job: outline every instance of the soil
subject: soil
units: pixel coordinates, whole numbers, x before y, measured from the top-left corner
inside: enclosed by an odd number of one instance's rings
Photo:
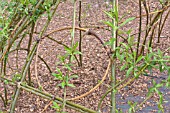
[[[107,54],[101,44],[97,39],[92,36],[84,36],[82,43],[83,63],[82,67],[77,66],[77,63],[75,61],[73,68],[73,72],[80,76],[76,79],[72,79],[70,82],[74,84],[76,87],[67,89],[67,97],[71,98],[82,94],[88,91],[95,86],[104,75],[108,64],[108,59]],[[123,112],[128,112],[129,107],[127,103],[129,101],[138,102],[142,102],[145,98],[148,92],[148,88],[152,86],[152,79],[157,80],[155,81],[160,82],[159,77],[163,77],[167,78],[167,72],[161,73],[157,70],[153,70],[153,75],[159,78],[152,78],[144,76],[140,76],[136,81],[124,88],[120,90],[117,94],[117,108],[123,110]],[[110,19],[105,15],[104,11],[107,11],[111,9],[111,5],[107,1],[97,0],[82,0],[82,26],[105,26],[102,21]],[[29,92],[22,90],[18,99],[17,104],[15,109],[15,113],[41,113],[42,111],[45,113],[55,113],[55,109],[51,108],[52,104],[43,111],[45,107],[50,103],[50,101]],[[57,57],[59,55],[64,55],[64,47],[46,38],[40,42],[39,54],[47,63],[51,67],[52,72],[56,72],[56,67],[61,68],[63,71],[62,66],[57,64],[59,61]],[[69,26],[72,26],[73,4],[69,1],[61,3],[58,8],[54,17],[52,20],[46,33],[50,32],[52,30]],[[60,82],[55,80],[54,76],[51,75],[43,62],[39,58],[37,63],[38,73],[38,79],[43,88],[43,90],[51,94],[56,96],[63,97],[63,90],[55,86]],[[95,110],[102,95],[107,91],[110,80],[108,76],[103,84],[92,93],[85,97],[75,101],[74,102]],[[10,76],[20,72],[24,64],[27,53],[23,51],[19,51],[19,56],[18,60],[19,64],[17,69],[16,60],[16,52],[9,56],[8,64],[7,77],[12,78]],[[134,16],[138,16],[138,3],[134,0],[125,0],[127,1],[120,0],[119,5],[119,15],[127,14],[126,18]],[[167,22],[163,30],[162,37],[160,41],[162,43],[156,43],[156,38],[153,46],[155,52],[158,48],[164,50],[170,47],[170,23],[169,25],[170,17],[168,17]],[[141,110],[137,111],[139,113],[153,113],[158,112],[157,104],[156,101],[160,98],[155,94],[151,99],[142,106]],[[51,35],[55,39],[62,42],[67,45],[71,45],[71,31],[65,31],[57,32]],[[93,28],[92,29],[104,42],[108,41],[111,37],[111,32],[101,29]],[[162,87],[161,91],[162,91],[166,101],[164,102],[165,112],[170,113],[170,109],[168,106],[170,103],[170,90]],[[125,30],[129,29],[133,29],[132,33],[138,33],[138,27],[139,19],[136,19],[135,21],[128,23],[125,27],[121,28]],[[110,103],[110,95],[109,93],[102,105],[101,109],[102,113],[109,113]],[[35,57],[30,67],[31,69],[31,73],[33,85],[37,89],[38,85],[35,74]],[[47,17],[45,16],[38,21],[36,28],[36,32],[40,32],[42,27],[47,19]],[[10,101],[14,92],[15,86],[7,85],[8,93],[8,97]],[[10,104],[5,108],[1,99],[0,100],[0,110],[5,112],[9,112]],[[121,72],[117,70],[116,76],[118,81],[123,80],[125,72]],[[22,48],[26,48],[28,43],[28,36],[22,43]],[[154,0],[151,0],[152,9],[153,8],[157,7],[158,3]],[[79,31],[76,31],[75,36],[75,41],[79,41]],[[68,113],[77,113],[77,111],[67,109]],[[1,83],[0,86],[0,91],[4,91]],[[166,51],[165,55],[170,55],[170,51]],[[78,26],[78,18],[76,18],[76,26]],[[78,1],[77,3],[77,16],[78,14]],[[145,26],[144,22],[141,26]],[[34,37],[38,36],[35,33]],[[144,15],[146,13],[143,11]],[[117,67],[119,68],[119,64]]]

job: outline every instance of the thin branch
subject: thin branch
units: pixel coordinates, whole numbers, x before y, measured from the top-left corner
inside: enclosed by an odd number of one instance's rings
[[[69,99],[66,100],[73,100],[71,101],[75,100],[80,99],[88,95],[97,89],[104,81],[105,80],[110,68],[111,64],[111,60],[110,60],[107,67],[106,71],[101,81],[93,88],[89,91],[77,97],[76,97]]]

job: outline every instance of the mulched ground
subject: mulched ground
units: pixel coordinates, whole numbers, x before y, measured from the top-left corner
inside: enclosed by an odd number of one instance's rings
[[[67,97],[74,97],[82,94],[88,91],[95,86],[98,82],[103,76],[107,67],[108,61],[107,55],[105,51],[99,41],[92,36],[85,36],[82,43],[83,61],[83,67],[78,67],[75,62],[75,66],[73,68],[74,72],[78,74],[79,78],[71,80],[70,82],[74,83],[76,87],[74,88],[69,88],[67,92]],[[103,1],[97,0],[89,1],[91,0],[82,0],[82,26],[103,26],[102,20],[106,20],[109,18],[102,12],[108,10],[112,7],[108,3]],[[127,104],[128,100],[136,101],[132,99],[133,97],[139,99],[139,103],[143,100],[147,93],[147,88],[151,86],[151,82],[152,78],[145,77],[141,76],[140,78],[127,87],[122,89],[118,92],[117,97],[118,108],[123,108],[124,112],[127,112],[128,106],[122,106]],[[16,113],[37,113],[41,112],[44,108],[50,101],[30,93],[22,90],[20,95],[18,101],[16,108]],[[56,65],[58,61],[57,55],[64,54],[64,47],[48,39],[45,39],[40,43],[39,54],[49,65],[53,72],[55,72],[56,67],[61,68],[61,66]],[[53,19],[47,31],[48,32],[54,29],[60,28],[68,26],[72,26],[72,22],[73,6],[71,2],[62,2],[59,6]],[[58,95],[62,98],[62,89],[55,86],[60,82],[58,81],[54,81],[54,76],[50,75],[48,70],[42,61],[39,58],[38,63],[38,78],[45,91],[50,93],[54,95]],[[97,109],[97,105],[101,97],[107,90],[107,84],[111,83],[108,76],[103,85],[86,97],[75,101],[74,102],[95,110]],[[120,5],[119,7],[120,15],[127,14],[127,17],[136,16],[138,15],[138,4],[134,0],[130,0],[124,1],[120,0]],[[20,72],[24,63],[27,52],[19,51],[20,56],[18,60],[19,64],[19,69],[16,69],[16,52],[9,56],[9,62],[10,66],[7,73],[9,75],[13,75],[17,72]],[[169,32],[170,25],[166,24],[162,36],[161,41],[160,45],[155,42],[154,49],[155,50],[159,49],[164,50],[170,46],[170,30]],[[61,41],[68,45],[70,45],[71,40],[70,31],[63,31],[61,32],[57,32],[52,35],[56,40]],[[99,29],[93,29],[102,39],[104,41],[108,41],[111,36],[111,33],[105,30]],[[138,24],[139,20],[137,18],[133,23],[131,22],[122,29],[126,30],[131,28],[134,29],[133,33],[138,32]],[[103,113],[108,113],[110,104],[110,93],[106,98],[103,103],[102,110]],[[31,74],[34,87],[38,87],[37,82],[35,75],[35,58],[31,65]],[[36,31],[39,32],[47,19],[46,17],[41,17],[43,18],[39,20]],[[146,103],[143,107],[150,106],[155,106],[155,102],[152,101],[158,100],[158,96],[154,95],[150,101]],[[11,95],[13,94],[14,88],[13,86],[8,86],[8,98],[11,99]],[[3,107],[2,100],[0,100],[0,110],[9,112],[9,106],[6,108]],[[124,72],[117,72],[117,79],[122,81]],[[43,112],[49,113],[53,113],[56,111],[50,106]],[[165,93],[166,99],[170,98],[170,90],[165,89]],[[166,73],[160,73],[154,70],[154,76],[160,76]],[[27,39],[22,42],[22,48],[27,47]],[[154,108],[148,111],[151,113],[157,112],[157,108],[153,107]],[[79,34],[78,30],[75,35],[77,42],[79,39]],[[156,2],[152,2],[152,8],[155,8],[157,4]],[[145,108],[142,110],[137,112],[148,112]],[[170,109],[166,108],[166,113],[170,113]],[[69,109],[68,110],[69,113],[77,113]],[[170,51],[167,51],[166,55],[170,55]],[[170,18],[169,16],[167,22],[169,22]],[[0,86],[0,91],[3,90]],[[78,10],[78,3],[77,8]],[[78,26],[78,20],[77,23]]]

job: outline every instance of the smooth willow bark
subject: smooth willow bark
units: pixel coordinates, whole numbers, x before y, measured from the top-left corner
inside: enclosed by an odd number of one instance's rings
[[[82,44],[82,31],[80,29],[79,34],[79,38],[80,36],[79,43],[79,51],[82,52],[82,46],[81,48]],[[78,19],[79,23],[79,27],[81,28],[81,12],[82,10],[81,5],[81,1],[79,1],[79,21]],[[82,66],[82,54],[80,54],[79,57],[80,63],[81,68]]]
[[[139,31],[137,44],[136,51],[137,56],[136,54],[136,60],[138,58],[139,48],[141,38],[141,34],[142,24],[142,18],[141,14],[142,16],[142,11],[141,0],[139,0],[139,13],[140,17],[139,24]],[[147,32],[147,31],[146,30],[146,32]]]
[[[76,0],[74,0],[74,4],[72,5],[74,5],[73,14],[73,27],[72,34],[71,45],[74,46],[74,42],[75,34],[75,26],[76,12]]]
[[[111,85],[113,88],[112,92],[111,93],[111,107],[112,105],[110,112],[112,113],[116,113],[116,93],[114,88],[116,84],[116,75],[115,71],[116,63],[114,62],[114,58],[112,59],[111,70]],[[116,0],[112,0],[112,3],[113,11],[115,11],[115,6],[116,8],[119,6],[116,7],[117,4],[115,4],[119,1],[116,2]],[[116,31],[113,27],[112,30],[112,38],[116,38]],[[116,41],[114,41],[112,46],[112,50],[115,51],[116,45]],[[113,26],[116,26],[116,20],[114,19],[112,19]]]

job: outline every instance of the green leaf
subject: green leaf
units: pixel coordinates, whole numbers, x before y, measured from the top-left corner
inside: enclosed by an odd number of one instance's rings
[[[116,30],[118,29],[118,27],[113,25],[113,23],[109,21],[103,21],[103,23],[107,25],[113,29]]]
[[[67,74],[64,78],[65,82],[65,85],[67,85],[69,81],[69,76]]]
[[[127,71],[126,76],[130,76],[128,75],[133,71],[134,67],[132,65]]]
[[[120,51],[116,51],[116,56],[121,62],[121,58]]]
[[[73,47],[73,51],[74,49],[75,51],[78,46],[78,42],[76,42]]]
[[[113,92],[116,93],[119,91],[116,89],[114,89]]]
[[[28,12],[28,8],[25,8],[24,10],[26,15],[30,14]]]
[[[128,67],[127,66],[125,63],[122,67],[121,65],[120,71],[126,70],[124,69]]]
[[[53,76],[55,76],[57,80],[62,80],[62,75],[60,74],[52,73]]]
[[[70,76],[69,79],[69,80],[73,78],[79,78],[77,77],[79,76],[74,74]]]
[[[129,45],[133,45],[134,43],[134,37],[132,36],[128,38],[128,43]]]
[[[152,88],[149,88],[148,97],[153,91],[154,93],[155,88],[154,87],[150,87]]]
[[[139,76],[140,75],[135,72],[134,74],[135,78],[138,78]]]
[[[56,67],[57,72],[61,75],[62,75],[62,73],[60,69]]]
[[[63,56],[59,55],[57,56],[59,60],[63,63],[64,63],[67,56]]]
[[[73,52],[72,51],[72,49],[68,47],[65,46],[64,49],[69,53]]]
[[[13,75],[12,81],[14,82],[19,81],[20,81],[21,77],[21,74],[19,73],[15,73],[17,74]]]
[[[75,85],[73,84],[67,84],[67,86],[71,87],[75,87]]]
[[[9,83],[8,80],[4,80],[4,83],[7,84]]]
[[[104,43],[104,46],[109,45],[111,45],[111,43],[112,42],[108,41]]]
[[[65,64],[65,66],[69,71],[73,71],[72,70],[70,66],[72,65],[69,64]]]
[[[159,99],[160,103],[163,103],[163,97],[162,92],[159,96]]]
[[[114,28],[113,23],[109,21],[104,21],[102,22],[112,28]]]
[[[116,40],[116,38],[110,38],[110,40],[104,43],[105,47],[107,45],[113,45],[113,44]]]
[[[123,54],[122,52],[120,60],[122,62],[124,60],[125,56],[124,52]]]
[[[52,75],[56,77],[57,76],[59,75],[55,73],[52,73]]]
[[[162,5],[164,3],[163,0],[159,0],[159,1]]]
[[[37,1],[38,0],[29,0],[32,5],[36,5]]]
[[[159,96],[160,92],[157,88],[156,89],[155,87],[155,91]]]
[[[116,40],[116,38],[111,38],[110,40],[110,44],[113,45],[113,44]]]
[[[156,84],[156,88],[159,88],[163,86],[163,84]]]
[[[138,57],[136,63],[140,62],[143,58],[142,54],[141,56]]]
[[[159,71],[162,72],[163,72],[163,67],[160,63],[159,65]]]
[[[129,30],[125,32],[129,35],[130,35],[130,34],[132,31],[130,28]]]
[[[61,86],[61,88],[64,88],[66,84],[65,84],[64,80],[63,82],[57,85],[57,86]]]
[[[70,59],[71,63],[75,58],[74,55],[71,55]]]
[[[110,12],[108,12],[104,11],[104,12],[109,18],[114,19],[114,17],[112,13]]]
[[[58,74],[54,73],[52,73],[52,76],[57,77],[58,77]]]
[[[61,84],[61,86],[63,89],[66,85],[67,84],[63,81]]]
[[[135,19],[135,17],[132,17],[127,19],[121,24],[120,24],[119,28],[123,26],[129,22]]]
[[[124,43],[119,43],[121,44],[128,50],[129,49],[128,45],[127,45]]]
[[[170,82],[168,82],[170,81],[166,82],[166,87],[169,88],[170,88]]]
[[[54,108],[58,110],[60,109],[60,106],[54,101],[53,100],[53,104],[52,108]]]
[[[131,64],[134,58],[132,54],[131,53],[127,53],[128,57],[129,55],[130,60]]]
[[[116,22],[120,21],[119,20],[118,11],[118,6],[116,5],[115,4],[114,11]]]
[[[74,55],[79,54],[83,54],[79,51],[74,51],[73,55],[74,53]]]
[[[156,84],[156,81],[154,79],[152,82],[155,88]]]

